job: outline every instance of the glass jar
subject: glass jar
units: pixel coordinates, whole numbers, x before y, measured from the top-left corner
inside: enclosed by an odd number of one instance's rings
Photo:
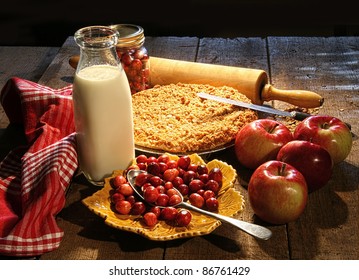
[[[130,164],[135,156],[132,103],[132,99],[128,80],[116,52],[116,46],[118,39],[118,32],[107,26],[90,26],[78,30],[75,34],[75,40],[80,48],[80,59],[75,74],[73,86],[73,102],[79,167],[81,171],[90,182],[96,185],[102,185],[104,178],[110,176],[114,170],[120,169],[125,170]]]
[[[119,24],[115,25],[111,25],[110,27],[119,32],[119,39],[116,47],[118,55],[128,78],[132,94],[150,88],[150,73],[149,56],[147,50],[144,46],[145,38],[144,34],[144,30],[141,26],[129,24]]]

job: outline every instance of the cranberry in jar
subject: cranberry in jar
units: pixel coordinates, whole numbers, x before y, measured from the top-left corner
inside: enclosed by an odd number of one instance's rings
[[[147,50],[144,46],[145,37],[143,28],[137,25],[127,24],[118,24],[116,25],[111,25],[110,27],[118,31],[119,35],[118,42],[116,48],[118,56],[126,73],[130,86],[131,92],[132,94],[150,88],[150,83],[149,56]]]

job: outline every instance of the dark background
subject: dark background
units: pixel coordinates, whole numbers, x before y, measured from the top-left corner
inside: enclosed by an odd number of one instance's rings
[[[255,37],[278,36],[359,36],[359,15],[353,1],[343,0],[334,2],[313,0],[294,1],[288,0],[198,0],[164,1],[123,0],[111,1],[102,0],[95,2],[68,0],[51,1],[39,0],[28,1],[22,0],[7,0],[2,3],[0,9],[0,45],[6,46],[17,45],[32,46],[36,45],[47,46],[61,46],[65,39],[73,34],[79,28],[90,25],[106,25],[120,23],[131,23],[141,25],[145,30],[145,36],[185,36],[208,37]]]

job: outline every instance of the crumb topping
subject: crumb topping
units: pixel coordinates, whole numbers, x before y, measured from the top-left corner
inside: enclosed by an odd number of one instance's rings
[[[249,103],[249,99],[235,89],[227,86],[217,87],[199,84],[185,84],[179,83],[162,86],[157,86],[137,93],[132,96],[134,119],[134,133],[135,143],[140,146],[176,153],[197,152],[215,149],[231,142],[235,137],[239,129],[248,123],[258,118],[256,113],[251,110],[242,108],[232,105],[204,99],[198,97],[197,92],[203,92]]]

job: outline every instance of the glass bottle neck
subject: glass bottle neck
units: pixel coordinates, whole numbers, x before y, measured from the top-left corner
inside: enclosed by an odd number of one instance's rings
[[[79,71],[84,68],[95,65],[106,65],[119,66],[120,64],[116,51],[115,47],[110,47],[112,48],[100,49],[93,49],[81,48],[80,54],[80,58],[78,66],[77,71]]]
[[[84,68],[94,65],[109,65],[116,66],[120,65],[120,63],[116,51],[116,46],[118,39],[118,32],[115,30],[105,26],[89,26],[91,27],[86,27],[79,30],[75,33],[75,41],[80,48],[80,58],[77,69],[77,72]]]

